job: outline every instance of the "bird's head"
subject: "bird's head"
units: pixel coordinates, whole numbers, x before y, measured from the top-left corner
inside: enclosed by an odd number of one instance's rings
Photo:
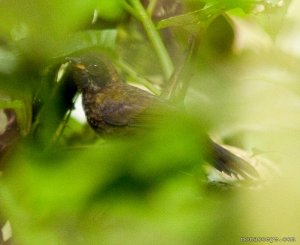
[[[118,75],[115,69],[112,64],[112,61],[105,57],[94,53],[90,53],[85,55],[70,57],[65,58],[70,62],[72,76],[80,91],[87,91],[85,90],[93,91],[98,91],[109,83],[114,82],[118,80]]]

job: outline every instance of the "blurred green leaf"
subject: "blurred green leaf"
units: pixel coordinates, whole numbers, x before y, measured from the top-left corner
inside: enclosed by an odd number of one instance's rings
[[[206,4],[202,9],[192,12],[172,17],[162,20],[157,24],[157,28],[161,29],[169,27],[193,28],[197,28],[199,32],[204,28],[217,16],[225,13],[226,11],[233,10],[237,11],[239,9],[243,11],[243,12],[247,12],[251,10],[256,2],[257,1],[251,0],[242,0],[236,1],[224,0],[220,1],[212,0],[207,0],[209,1],[204,1]]]
[[[205,28],[212,19],[219,14],[220,11],[213,9],[207,8],[209,9],[203,9],[199,10],[189,13],[172,17],[162,20],[158,22],[157,27],[159,29],[161,29],[169,27],[178,27],[187,28],[189,27],[195,29],[201,30],[201,28]]]
[[[107,20],[115,20],[120,18],[124,11],[123,6],[123,0],[114,0],[106,1],[102,0],[97,2],[97,6],[96,8],[98,12],[99,17],[100,17]]]
[[[100,48],[104,50],[108,50],[113,51],[115,48],[116,41],[117,35],[117,30],[112,29],[110,30],[100,30],[102,31],[94,30],[90,30],[86,31],[78,32],[72,35],[71,36],[59,55],[64,56],[71,53],[89,48],[91,48],[95,47]]]
[[[247,13],[248,12],[252,9],[257,2],[256,0],[200,0],[205,3],[206,3],[206,7],[220,10],[227,11],[231,9],[237,9],[237,8],[241,9],[245,12]]]
[[[277,35],[284,23],[285,17],[288,11],[291,1],[292,0],[288,0],[282,1],[275,0],[273,1],[267,1],[262,3],[261,8],[262,6],[262,11],[258,13],[255,17],[257,23],[274,39],[275,39]]]
[[[8,74],[14,71],[17,65],[17,60],[16,55],[12,52],[7,50],[0,47],[0,73]]]
[[[73,31],[79,28],[86,19],[92,17],[93,6],[95,6],[96,1],[92,0],[86,1],[81,1],[69,2],[71,1],[61,2],[56,0],[51,2],[37,1],[14,1],[6,0],[1,3],[0,13],[2,20],[0,26],[1,33],[2,32],[8,40],[18,41],[18,47],[28,54],[35,56],[45,56],[47,57],[52,54],[65,38]]]

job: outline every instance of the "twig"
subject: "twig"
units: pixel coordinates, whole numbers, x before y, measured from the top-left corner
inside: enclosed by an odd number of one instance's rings
[[[63,134],[67,124],[70,118],[72,111],[72,109],[69,109],[66,114],[65,117],[62,122],[59,126],[55,133],[53,137],[52,144],[52,146],[57,144],[60,140]],[[75,105],[75,103],[78,98],[79,94],[75,94],[77,95],[74,98],[73,102]]]
[[[136,12],[134,8],[129,5],[125,0],[123,3],[123,5],[125,10],[127,11],[137,19],[140,21],[141,21],[140,17]]]
[[[162,92],[161,95],[162,98],[168,100],[179,102],[183,100],[186,94],[189,85],[191,74],[187,75],[186,67],[188,62],[190,61],[191,57],[195,50],[196,46],[196,39],[195,37],[191,37],[189,41],[189,44],[184,56],[183,57],[176,67],[172,75],[168,81],[166,86]]]
[[[150,17],[151,17],[155,8],[157,1],[158,0],[150,0],[148,5],[147,8],[147,12]]]
[[[129,0],[132,6],[135,11],[135,15],[137,15],[139,20],[141,21],[147,34],[149,39],[155,50],[162,66],[164,75],[166,79],[169,79],[173,71],[173,64],[165,46],[164,45],[158,32],[156,29],[154,24],[146,11],[142,5],[139,0]]]
[[[156,95],[158,95],[160,92],[160,90],[155,87],[152,83],[145,78],[139,75],[132,67],[122,60],[119,60],[117,64],[118,65],[135,81],[138,83],[143,85],[144,86]]]

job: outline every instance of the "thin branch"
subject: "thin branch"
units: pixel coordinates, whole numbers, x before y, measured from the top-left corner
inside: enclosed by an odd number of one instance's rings
[[[119,60],[117,64],[123,70],[136,82],[143,85],[144,86],[152,92],[157,95],[160,93],[160,90],[155,87],[152,83],[145,78],[139,75],[130,65],[125,62],[121,60]]]
[[[148,5],[147,8],[147,12],[150,17],[151,17],[154,11],[157,1],[158,0],[150,0]]]
[[[139,16],[138,18],[142,23],[150,41],[153,46],[162,66],[165,78],[168,79],[171,75],[173,71],[173,64],[171,59],[168,53],[166,48],[163,43],[159,34],[154,24],[146,11],[142,5],[139,0],[129,0],[132,6],[135,11],[135,14]]]
[[[123,5],[125,10],[127,11],[133,16],[140,21],[141,21],[140,16],[136,13],[135,9],[131,6],[125,1],[123,1]]]
[[[62,122],[59,126],[54,135],[52,142],[52,146],[56,145],[60,140],[63,134],[67,124],[70,118],[71,114],[73,110],[71,109],[69,109],[66,114],[65,117]],[[73,102],[75,105],[75,103],[79,96],[79,94],[75,94],[77,95],[74,98]]]
[[[197,46],[196,43],[196,39],[195,37],[191,37],[189,41],[189,44],[187,49],[185,52],[185,54],[182,59],[177,65],[172,75],[168,81],[166,86],[163,91],[162,90],[161,96],[163,99],[175,101],[175,102],[179,102],[183,101],[187,91],[192,74],[186,70],[187,64],[190,60]]]

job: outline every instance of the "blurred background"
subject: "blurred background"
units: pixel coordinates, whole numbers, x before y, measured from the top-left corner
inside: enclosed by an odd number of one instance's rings
[[[136,0],[89,0],[81,1],[1,0],[0,10],[0,223],[10,222],[13,232],[11,243],[23,245],[86,244],[240,244],[243,237],[294,238],[296,245],[300,237],[299,224],[300,216],[299,166],[300,151],[300,50],[298,45],[300,38],[300,2],[295,0],[181,0],[140,0],[144,9],[137,8]],[[198,47],[192,51],[186,74],[181,79],[188,84],[182,112],[171,116],[154,130],[140,137],[110,140],[102,139],[87,125],[78,93],[68,74],[67,56],[83,50],[97,50],[110,55],[118,70],[127,82],[156,94],[160,93],[172,69],[178,67],[189,46],[191,37],[195,38]],[[244,149],[252,159],[264,158],[278,169],[267,181],[247,185],[237,184],[233,186],[211,184],[207,179],[204,160],[205,151],[201,144],[204,132],[208,132],[220,141]],[[155,48],[147,28],[158,30],[154,38],[159,39],[164,47]],[[150,27],[145,27],[142,17],[144,10],[149,14]]]

